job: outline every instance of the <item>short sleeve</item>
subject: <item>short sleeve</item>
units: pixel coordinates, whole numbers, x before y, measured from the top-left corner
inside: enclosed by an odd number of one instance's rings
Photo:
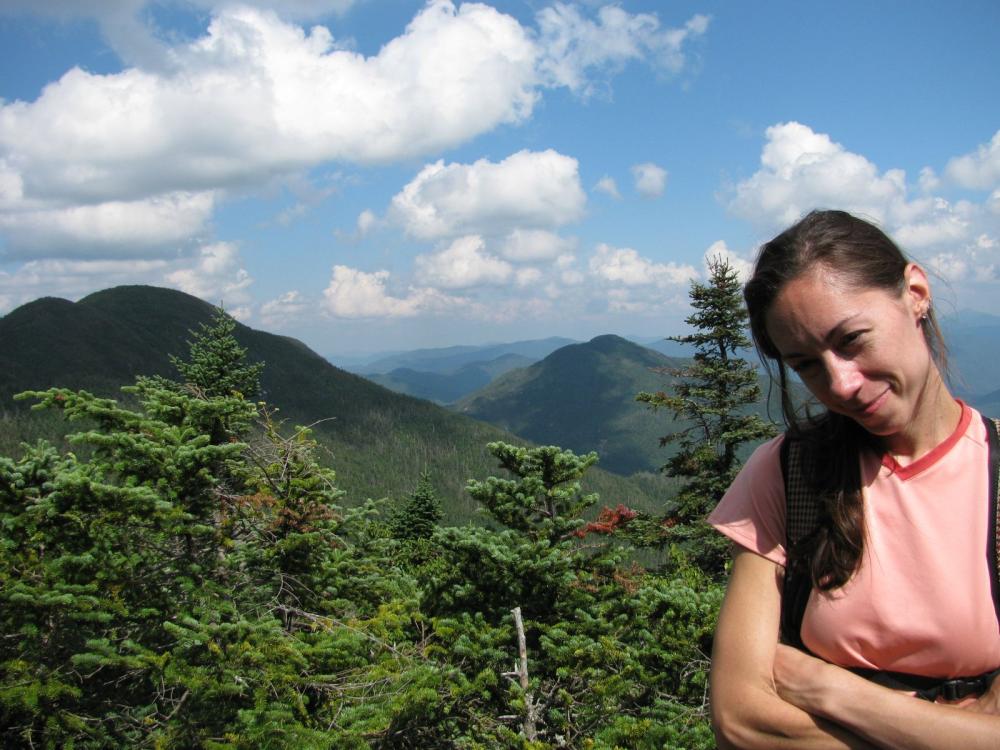
[[[779,436],[758,447],[741,470],[724,496],[707,520],[713,527],[736,543],[783,567],[786,561],[785,540],[785,494],[780,462],[780,448],[784,436]]]

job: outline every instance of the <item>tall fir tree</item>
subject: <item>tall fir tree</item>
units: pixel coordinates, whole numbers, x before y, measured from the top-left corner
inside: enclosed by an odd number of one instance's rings
[[[748,315],[743,304],[738,273],[725,259],[717,257],[708,262],[710,274],[707,283],[692,282],[690,297],[694,312],[685,320],[695,331],[689,335],[667,337],[672,341],[693,345],[697,350],[689,367],[665,370],[669,374],[680,378],[672,392],[639,393],[637,399],[655,409],[667,409],[690,426],[661,438],[661,445],[675,443],[679,448],[662,469],[667,475],[688,480],[676,497],[676,507],[663,524],[669,528],[669,539],[676,542],[703,568],[712,573],[722,572],[726,556],[726,543],[703,523],[704,518],[717,504],[734,478],[741,464],[738,454],[739,446],[760,441],[775,434],[775,427],[747,409],[761,400],[757,370],[739,354],[752,346],[747,334]]]
[[[484,507],[495,520],[526,535],[533,540],[544,539],[554,544],[567,538],[582,525],[581,514],[598,500],[596,495],[582,493],[579,479],[599,458],[593,451],[581,457],[555,446],[528,448],[511,445],[501,442],[493,442],[487,446],[502,466],[517,479],[488,478],[485,482],[471,481],[466,489],[470,495]]]
[[[192,338],[189,342],[189,354],[186,360],[173,356],[169,357],[171,362],[179,372],[185,383],[203,397],[225,397],[237,394],[247,399],[252,399],[260,393],[260,376],[265,363],[249,363],[245,361],[247,350],[239,344],[235,337],[236,321],[220,307],[215,309],[211,324],[200,324],[198,331],[191,331]]]
[[[391,521],[393,535],[400,539],[429,539],[443,517],[442,505],[431,482],[430,473],[424,470],[420,475],[416,489],[400,506]]]

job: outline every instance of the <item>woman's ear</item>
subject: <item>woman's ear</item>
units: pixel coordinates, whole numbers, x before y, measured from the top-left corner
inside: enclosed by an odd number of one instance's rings
[[[905,290],[904,294],[911,311],[918,321],[929,313],[932,300],[929,282],[926,272],[917,264],[910,262],[904,271]]]

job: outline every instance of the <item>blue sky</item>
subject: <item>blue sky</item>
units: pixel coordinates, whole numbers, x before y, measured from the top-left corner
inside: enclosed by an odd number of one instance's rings
[[[6,1],[0,10],[0,314],[45,294],[75,299],[105,287],[138,282],[175,287],[222,305],[251,326],[299,337],[322,354],[339,354],[563,335],[583,339],[604,333],[653,336],[681,331],[690,281],[704,277],[706,257],[722,253],[744,269],[760,243],[813,207],[846,208],[878,222],[935,275],[941,312],[970,308],[1000,315],[1000,44],[1000,4],[992,2],[553,3],[513,0],[490,4],[380,0],[259,0],[241,5],[205,0]]]

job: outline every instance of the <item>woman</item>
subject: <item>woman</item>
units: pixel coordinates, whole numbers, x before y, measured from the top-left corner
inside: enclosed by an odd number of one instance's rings
[[[987,432],[981,417],[950,394],[938,367],[943,351],[926,274],[873,225],[840,211],[813,212],[763,247],[745,291],[752,333],[759,350],[777,365],[788,433],[758,448],[708,521],[735,542],[736,555],[715,638],[711,682],[713,719],[720,748],[1000,748],[1000,678],[982,692],[951,703],[920,700],[911,691],[891,689],[850,671],[855,668],[913,674],[942,679],[978,676],[1000,667],[1000,629],[993,604],[986,542],[989,528]],[[785,548],[785,499],[780,456],[782,440],[797,440],[818,458],[809,479],[821,495],[821,526],[787,556]],[[786,563],[805,570],[813,585],[798,634],[810,653],[778,642],[783,578]],[[790,367],[827,412],[799,425],[787,392]]]

